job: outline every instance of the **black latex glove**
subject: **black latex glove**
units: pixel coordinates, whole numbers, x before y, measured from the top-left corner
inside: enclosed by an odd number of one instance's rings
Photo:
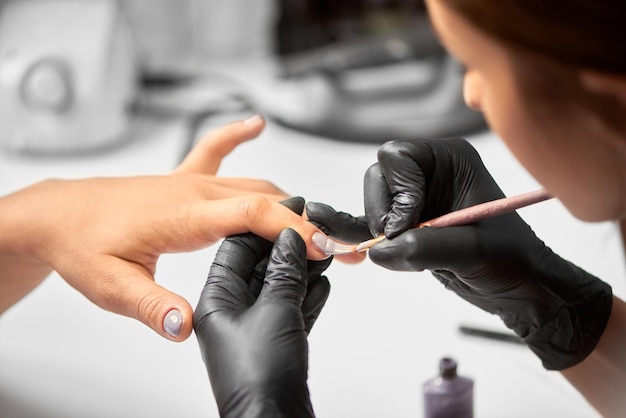
[[[195,330],[221,417],[314,417],[307,384],[308,360],[307,336],[327,299],[330,288],[328,280],[322,274],[332,260],[307,261],[305,243],[293,229],[286,229],[279,236],[274,244],[252,234],[243,234],[225,239],[217,253],[193,317]]]
[[[481,221],[471,225],[443,228],[410,228],[419,223],[455,210],[503,197],[502,192],[484,166],[477,152],[467,141],[459,138],[386,143],[378,151],[378,162],[367,171],[364,182],[366,220],[372,235],[385,234],[388,238],[370,249],[369,256],[373,262],[392,270],[411,271],[429,269],[440,282],[466,300],[488,312],[499,315],[507,326],[523,339],[542,361],[546,369],[562,370],[580,362],[594,349],[604,329],[612,307],[612,293],[609,285],[556,255],[539,239],[516,212]],[[344,214],[332,214],[328,207],[307,204],[308,217],[325,225],[328,230],[361,230],[362,222]],[[335,225],[340,221],[352,223],[352,227]]]
[[[330,206],[319,202],[308,202],[306,205],[307,218],[326,234],[340,241],[348,243],[358,243],[372,238],[365,216],[356,217],[344,212],[339,212]]]

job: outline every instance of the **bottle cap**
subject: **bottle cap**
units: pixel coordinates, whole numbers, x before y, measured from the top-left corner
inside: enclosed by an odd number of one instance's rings
[[[457,376],[457,363],[453,358],[445,357],[440,360],[439,366],[440,376],[444,378],[452,378]]]

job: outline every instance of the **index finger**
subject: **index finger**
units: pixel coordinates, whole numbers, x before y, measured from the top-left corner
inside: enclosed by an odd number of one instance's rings
[[[188,244],[191,235],[197,236],[205,242],[215,242],[226,236],[250,232],[260,236],[270,241],[275,241],[281,231],[287,228],[295,229],[303,238],[307,247],[307,257],[312,260],[321,260],[327,258],[327,255],[314,245],[312,238],[313,234],[321,231],[314,225],[282,204],[260,195],[250,195],[215,201],[201,201],[189,206],[188,212],[184,216],[186,227],[194,230],[194,234],[189,234],[179,230],[179,238]]]

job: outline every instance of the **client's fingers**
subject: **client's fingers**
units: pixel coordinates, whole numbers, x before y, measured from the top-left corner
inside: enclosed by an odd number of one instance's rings
[[[224,157],[230,153],[234,148],[243,142],[247,141],[256,137],[261,133],[265,125],[264,119],[258,115],[249,119],[232,123],[212,131],[205,135],[195,146],[178,167],[175,172],[182,173],[216,174]]]
[[[112,256],[108,256],[97,262],[93,263],[93,269],[87,279],[82,281],[75,287],[96,304],[106,310],[139,320],[167,339],[180,342],[188,338],[192,330],[192,309],[190,305],[185,299],[155,283],[150,273],[139,265]]]
[[[196,245],[215,243],[223,237],[247,232],[251,232],[273,242],[281,231],[287,228],[295,229],[303,238],[307,247],[307,258],[314,260],[320,260],[328,257],[312,243],[312,237],[315,232],[321,232],[318,228],[285,206],[266,197],[257,195],[253,195],[215,201],[206,201],[198,202],[190,206],[187,213],[181,215],[185,223],[178,232],[179,247],[184,248],[192,244],[189,240],[192,236],[199,240]]]

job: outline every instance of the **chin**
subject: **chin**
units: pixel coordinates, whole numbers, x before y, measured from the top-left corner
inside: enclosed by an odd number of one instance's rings
[[[623,209],[618,211],[614,206],[613,208],[606,206],[599,205],[590,207],[589,202],[594,200],[590,198],[580,202],[580,197],[578,197],[576,202],[569,202],[564,199],[560,199],[569,212],[578,219],[585,222],[594,222],[617,221],[626,218],[626,214]]]

